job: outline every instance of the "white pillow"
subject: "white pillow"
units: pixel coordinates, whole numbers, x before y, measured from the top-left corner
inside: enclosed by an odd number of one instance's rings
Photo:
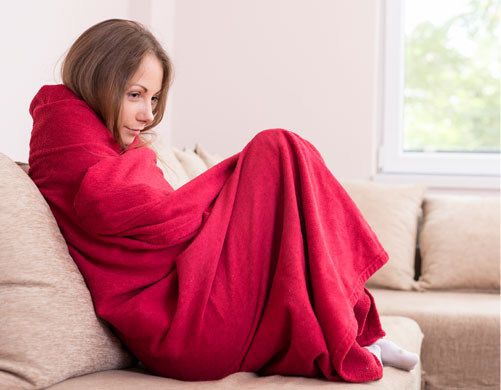
[[[149,147],[156,152],[157,158],[157,165],[162,171],[166,179],[173,188],[177,189],[222,160],[217,154],[212,154],[208,152],[201,146],[197,144],[194,151],[186,148],[183,150],[166,145],[162,139],[157,135]]]
[[[206,151],[201,145],[197,144],[196,143],[195,149],[195,153],[200,157],[207,167],[208,168],[210,168],[223,160],[220,156],[216,154],[212,154]]]
[[[193,151],[186,148],[182,151],[174,147],[173,150],[174,154],[183,167],[190,180],[207,170],[207,167],[201,158]]]
[[[187,183],[190,179],[181,163],[176,156],[172,148],[166,145],[158,135],[154,142],[149,145],[150,148],[155,151],[157,158],[157,166],[161,169],[166,180],[175,189],[176,189]]]

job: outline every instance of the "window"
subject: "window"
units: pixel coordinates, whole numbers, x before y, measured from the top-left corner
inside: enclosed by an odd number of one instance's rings
[[[385,28],[383,141],[379,155],[379,167],[383,174],[462,176],[466,180],[483,178],[483,183],[492,183],[486,187],[498,186],[500,169],[500,63],[499,55],[501,2],[497,0],[385,0]]]

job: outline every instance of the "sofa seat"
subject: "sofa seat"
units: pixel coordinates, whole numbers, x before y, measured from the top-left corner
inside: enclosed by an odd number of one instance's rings
[[[423,364],[423,378],[427,390],[459,389],[478,390],[500,390],[500,295],[495,293],[436,291],[416,292],[379,289],[369,289],[374,297],[380,314],[404,316],[414,319],[419,325],[425,335],[421,353]]]
[[[177,380],[155,376],[138,367],[126,370],[109,370],[73,378],[49,387],[50,390],[85,390],[89,389],[122,390],[157,390],[218,389],[236,389],[240,390],[249,389],[305,389],[318,388],[338,390],[347,389],[355,390],[362,389],[385,390],[419,390],[421,386],[421,368],[419,364],[414,370],[408,372],[385,366],[382,380],[365,383],[332,382],[325,380],[300,377],[272,376],[259,376],[253,373],[236,373],[217,381],[185,382]],[[423,335],[417,323],[411,319],[395,316],[380,317],[388,338],[409,350],[419,354]]]

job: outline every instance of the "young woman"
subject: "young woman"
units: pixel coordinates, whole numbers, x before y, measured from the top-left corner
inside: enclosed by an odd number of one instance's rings
[[[142,140],[142,135],[159,123],[163,116],[172,73],[169,58],[152,34],[136,22],[115,19],[102,22],[86,30],[71,47],[62,66],[63,85],[43,86],[29,106],[34,121],[30,147],[30,175],[48,202],[67,242],[69,251],[87,282],[98,315],[107,321],[124,343],[153,373],[183,380],[217,379],[238,371],[323,377],[333,380],[366,381],[382,378],[382,362],[409,370],[417,363],[417,356],[404,351],[385,339],[373,299],[363,284],[389,257],[349,196],[326,167],[315,147],[295,134],[281,129],[262,131],[241,151],[174,191],[156,166],[156,155]]]

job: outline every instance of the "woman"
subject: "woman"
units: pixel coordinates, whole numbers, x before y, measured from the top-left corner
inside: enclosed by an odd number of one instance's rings
[[[98,315],[107,321],[127,347],[151,370],[160,375],[186,380],[216,379],[238,371],[324,377],[331,380],[366,381],[382,378],[382,362],[409,370],[417,363],[417,356],[404,351],[385,339],[372,296],[363,286],[367,279],[387,261],[388,256],[348,195],[330,173],[315,148],[295,134],[279,129],[260,132],[243,150],[174,191],[155,164],[157,156],[140,138],[162,120],[172,72],[168,56],[151,33],[135,22],[115,19],[102,22],[85,31],[70,48],[62,68],[63,85],[43,86],[29,106],[34,122],[30,146],[30,175],[48,202],[67,242],[69,251],[87,282]]]

